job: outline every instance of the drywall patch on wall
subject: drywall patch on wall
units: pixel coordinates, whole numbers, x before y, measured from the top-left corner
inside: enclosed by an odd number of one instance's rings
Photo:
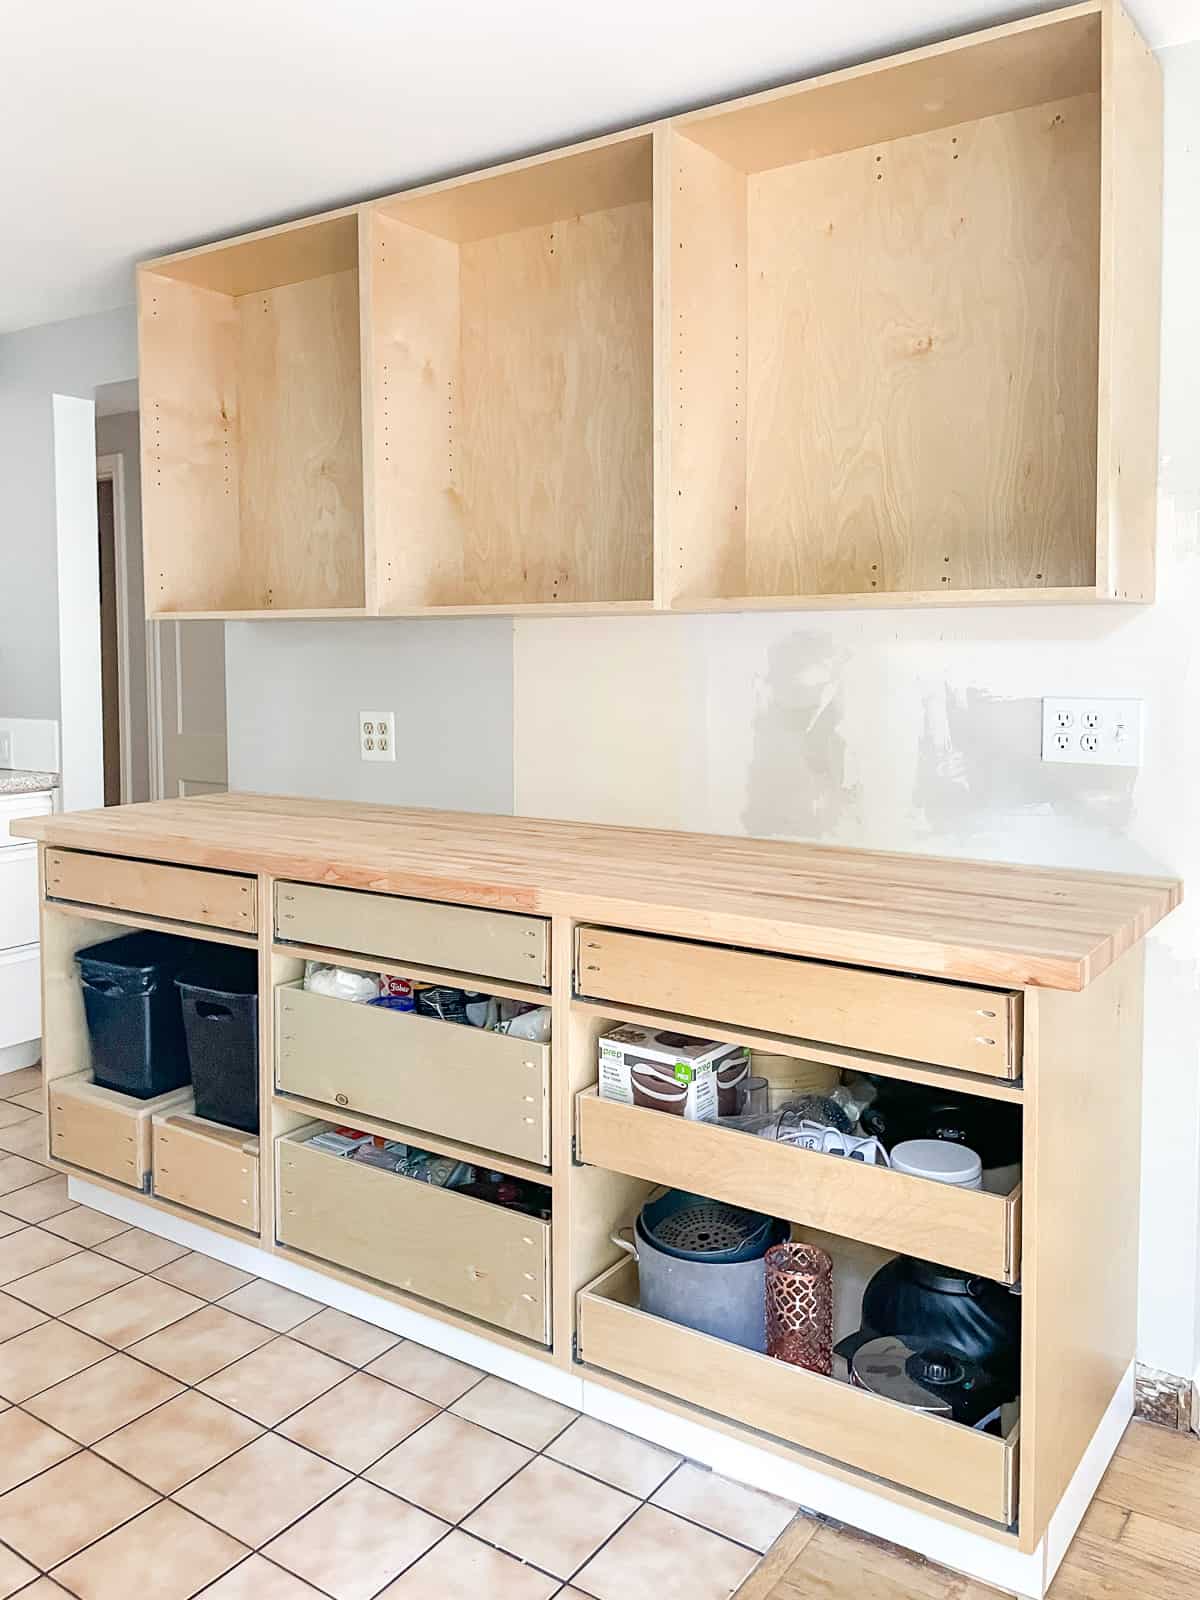
[[[847,651],[837,649],[828,633],[797,631],[773,642],[767,651],[765,672],[754,688],[753,741],[742,826],[747,834],[822,839],[843,835],[861,824],[861,787],[847,778],[847,745],[842,729],[844,714],[842,683],[848,659]]]

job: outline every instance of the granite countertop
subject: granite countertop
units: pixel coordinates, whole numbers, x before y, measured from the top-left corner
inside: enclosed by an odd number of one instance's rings
[[[57,773],[0,768],[0,795],[18,795],[56,789],[61,779]]]

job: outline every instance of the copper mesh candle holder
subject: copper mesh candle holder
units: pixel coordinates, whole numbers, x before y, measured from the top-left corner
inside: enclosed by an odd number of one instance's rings
[[[765,1255],[765,1296],[767,1353],[774,1358],[829,1376],[832,1371],[832,1260],[826,1252],[807,1244],[790,1242],[773,1245]]]

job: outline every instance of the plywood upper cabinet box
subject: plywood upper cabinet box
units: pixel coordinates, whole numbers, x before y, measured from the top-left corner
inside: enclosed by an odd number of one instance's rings
[[[1012,598],[1152,599],[1156,443],[1161,104],[1158,67],[1119,6],[1090,3],[673,120],[668,132],[667,219],[669,381],[663,386],[669,449],[664,564],[668,605],[685,608]]]
[[[352,612],[365,606],[358,246],[358,213],[353,210],[315,222],[266,231],[226,246],[192,251],[145,265],[138,273],[144,552],[147,611],[154,614]]]
[[[639,134],[394,197],[368,210],[371,415],[378,603],[384,613],[438,608],[652,602],[653,448],[652,341],[652,139]]]

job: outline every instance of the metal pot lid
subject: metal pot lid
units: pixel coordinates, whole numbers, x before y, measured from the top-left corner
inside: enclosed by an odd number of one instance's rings
[[[968,1365],[952,1351],[922,1347],[895,1336],[873,1339],[861,1346],[850,1360],[852,1379],[860,1387],[905,1406],[938,1415],[951,1416],[953,1407],[946,1391],[952,1390],[968,1376]]]
[[[642,1228],[650,1242],[669,1254],[679,1254],[694,1260],[728,1261],[759,1242],[768,1240],[771,1222],[769,1217],[722,1202],[703,1197],[682,1195],[677,1191],[643,1208],[640,1219]]]

